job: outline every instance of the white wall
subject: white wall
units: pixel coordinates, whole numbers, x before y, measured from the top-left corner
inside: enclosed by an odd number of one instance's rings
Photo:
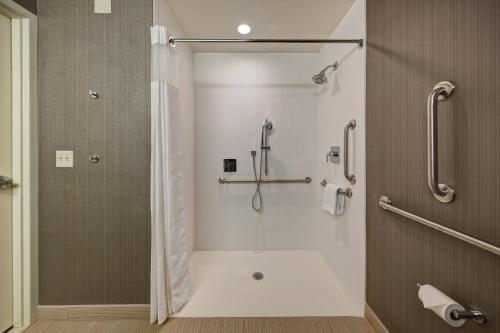
[[[195,114],[196,130],[195,141],[196,237],[195,246],[196,250],[317,249],[317,233],[314,227],[315,205],[314,184],[263,184],[264,213],[258,214],[251,209],[251,199],[256,185],[220,185],[217,180],[221,176],[236,179],[253,179],[252,159],[250,153],[252,149],[258,150],[261,127],[266,117],[273,121],[275,128],[270,136],[269,178],[303,178],[310,175],[317,184],[315,175],[316,167],[316,95],[310,76],[317,69],[317,54],[244,54],[240,53],[226,54],[216,54],[200,53],[195,55],[194,75],[195,81]],[[238,170],[236,174],[223,174],[223,157],[236,157]]]
[[[169,61],[169,83],[173,85],[179,89],[180,97],[180,107],[182,114],[183,149],[184,169],[184,193],[187,248],[191,255],[194,247],[194,214],[195,212],[194,203],[194,102],[193,67],[193,54],[189,44],[180,44],[171,50]],[[169,35],[180,36],[185,35],[175,17],[169,8],[165,0],[156,0],[154,3],[154,24],[167,26]]]
[[[341,217],[333,217],[321,209],[321,199],[317,204],[318,231],[320,236],[318,244],[327,261],[360,308],[363,309],[365,301],[365,114],[365,63],[366,47],[360,48],[353,45],[325,45],[319,53],[320,69],[338,60],[340,65],[337,71],[328,76],[329,84],[318,88],[319,95],[317,124],[318,128],[317,149],[317,177],[342,186],[351,186],[354,196],[347,200],[346,214]],[[365,0],[357,0],[337,27],[331,38],[365,38]],[[350,119],[355,119],[357,123],[352,140],[351,160],[357,180],[356,185],[350,185],[343,175],[343,155],[345,151],[343,145],[343,129]],[[325,163],[325,156],[331,145],[341,145],[341,164]],[[321,198],[323,189],[315,182],[318,198]]]

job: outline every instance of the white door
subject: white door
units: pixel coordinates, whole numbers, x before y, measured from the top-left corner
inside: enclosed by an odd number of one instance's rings
[[[7,181],[12,177],[12,89],[12,80],[11,57],[12,53],[11,28],[11,19],[5,16],[0,13],[0,332],[4,332],[12,326],[13,320],[13,304],[12,279],[13,273],[12,260],[13,256],[12,251],[12,191]]]

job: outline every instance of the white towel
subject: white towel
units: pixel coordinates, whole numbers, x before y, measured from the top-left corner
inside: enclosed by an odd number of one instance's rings
[[[322,207],[332,215],[340,216],[344,214],[345,200],[345,196],[337,192],[341,188],[334,184],[326,184],[323,195],[323,205]]]
[[[335,215],[340,216],[341,216],[344,214],[345,202],[345,197],[347,197],[343,194],[340,194],[337,192]]]
[[[323,194],[323,203],[322,207],[331,214],[335,215],[336,206],[337,194],[338,187],[336,185],[330,184],[326,184]]]

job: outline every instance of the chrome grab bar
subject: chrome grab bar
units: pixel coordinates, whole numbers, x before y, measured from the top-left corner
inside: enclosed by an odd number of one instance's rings
[[[354,129],[356,126],[356,120],[353,119],[349,121],[349,123],[345,126],[344,131],[344,173],[345,177],[350,183],[354,185],[356,182],[356,178],[354,174],[350,174],[349,171],[349,131],[350,129]]]
[[[380,207],[384,209],[400,215],[414,221],[458,239],[500,256],[500,248],[494,245],[466,234],[460,232],[444,226],[408,212],[393,206],[391,200],[386,196],[381,196],[378,203]]]
[[[261,183],[311,183],[312,180],[311,177],[306,177],[302,179],[263,179],[259,182]],[[224,177],[220,177],[217,181],[221,184],[254,184],[258,182],[254,180],[233,180],[227,179]]]
[[[438,83],[433,89],[428,98],[427,106],[428,144],[428,185],[435,198],[442,203],[449,203],[453,201],[454,197],[454,189],[445,184],[440,184],[438,180],[438,130],[437,121],[438,101],[447,99],[452,93],[455,88],[454,84],[448,81],[444,81]]]
[[[352,197],[353,193],[351,188],[341,188],[337,190],[337,193],[342,194],[350,198]],[[325,179],[319,184],[325,188],[328,183],[326,179]]]

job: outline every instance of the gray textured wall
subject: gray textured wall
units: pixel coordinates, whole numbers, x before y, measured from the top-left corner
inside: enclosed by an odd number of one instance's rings
[[[149,303],[150,230],[149,177],[150,150],[150,61],[149,28],[152,23],[152,0],[121,0],[112,2],[112,15],[93,14],[93,0],[39,0],[38,4],[39,32],[40,183],[39,259],[40,265],[40,304]],[[74,168],[55,168],[55,153],[57,149],[75,151]],[[103,160],[98,164],[90,164],[88,154],[99,154]],[[102,94],[98,100],[90,99],[88,89],[96,89]]]
[[[496,0],[367,0],[367,240],[367,302],[392,333],[487,333],[500,332],[500,257],[384,210],[377,205],[380,195],[388,195],[395,206],[500,246],[500,151],[498,145],[500,141],[500,1]],[[434,199],[427,186],[427,149],[426,100],[434,85],[443,80],[453,80],[457,88],[449,99],[439,103],[439,180],[455,188],[456,198],[452,203],[442,204]],[[432,284],[463,305],[473,304],[483,308],[490,317],[488,325],[480,326],[470,322],[460,329],[449,326],[432,312],[424,309],[417,296],[417,283]]]

